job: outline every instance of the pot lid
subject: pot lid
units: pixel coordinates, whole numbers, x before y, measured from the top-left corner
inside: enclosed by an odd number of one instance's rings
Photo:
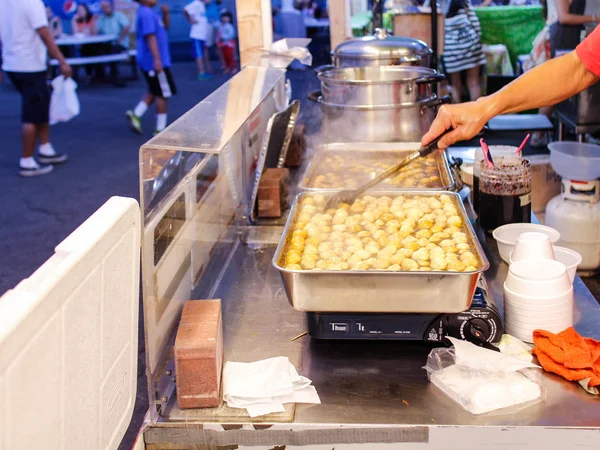
[[[338,45],[333,52],[334,55],[340,57],[346,57],[372,59],[395,58],[427,55],[433,52],[425,42],[413,38],[398,36],[391,36],[383,29],[376,29],[375,34],[372,36],[348,40]]]

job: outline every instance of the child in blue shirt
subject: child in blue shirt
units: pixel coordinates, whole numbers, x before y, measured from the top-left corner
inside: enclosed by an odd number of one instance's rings
[[[137,14],[136,23],[137,45],[137,62],[148,84],[148,91],[134,109],[126,112],[126,116],[133,131],[142,134],[141,118],[151,104],[155,102],[157,115],[155,135],[165,129],[167,124],[167,107],[168,99],[176,93],[176,87],[170,70],[171,61],[167,31],[170,21],[169,8],[165,4],[160,8],[161,14],[154,8],[159,0],[134,0],[140,3]]]

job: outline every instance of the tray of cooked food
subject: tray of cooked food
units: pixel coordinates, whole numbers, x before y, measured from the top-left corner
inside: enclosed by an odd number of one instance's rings
[[[402,157],[419,148],[420,143],[336,143],[321,145],[313,157],[299,186],[302,191],[353,189],[365,184],[401,160]],[[382,189],[433,190],[450,190],[454,185],[454,180],[448,164],[446,153],[437,151],[424,158],[419,158],[380,184],[378,188]]]
[[[455,313],[469,309],[480,274],[489,267],[489,263],[473,230],[459,195],[455,193],[442,191],[396,191],[373,191],[359,198],[351,205],[342,203],[335,208],[324,210],[327,198],[334,193],[329,191],[303,192],[296,197],[272,263],[280,271],[289,301],[296,310],[319,312],[352,312]]]

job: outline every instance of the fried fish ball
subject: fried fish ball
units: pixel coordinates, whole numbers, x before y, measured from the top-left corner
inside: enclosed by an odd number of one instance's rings
[[[416,241],[416,243],[421,247],[425,247],[429,244],[429,240],[425,238],[421,238]]]
[[[299,237],[304,239],[308,236],[307,235],[306,231],[302,229],[297,228],[293,231],[292,235],[292,239],[293,238]]]
[[[305,245],[310,245],[318,247],[318,246],[321,242],[321,240],[320,238],[315,236],[310,236],[312,237],[308,237],[305,241]]]
[[[451,253],[456,254],[458,251],[458,247],[457,249],[454,245],[451,245],[443,247],[443,249],[446,254]]]
[[[303,258],[301,262],[300,263],[301,267],[306,270],[311,270],[315,268],[316,266],[316,261],[313,259],[309,259]]]
[[[421,267],[420,266],[419,271],[431,271],[433,270],[429,267]]]
[[[371,257],[371,253],[367,250],[365,249],[361,249],[363,250],[358,250],[354,255],[358,257],[358,258],[362,260],[366,260]]]
[[[471,259],[476,259],[475,255],[472,252],[468,251],[461,255],[459,259],[463,262],[464,262]]]
[[[412,259],[408,258],[406,258],[406,259],[402,261],[401,266],[404,270],[418,269],[419,267],[418,263]]]
[[[379,245],[375,242],[373,241],[374,242],[370,242],[365,246],[365,250],[369,252],[370,254],[374,255],[378,253],[380,249]]]
[[[432,234],[443,232],[444,228],[445,227],[436,224],[432,228],[431,226],[430,232],[431,230]]]
[[[468,242],[468,238],[467,234],[461,231],[460,231],[453,233],[452,237],[457,243],[466,242],[464,243]]]
[[[406,258],[402,253],[398,252],[390,257],[390,259],[389,259],[391,264],[395,264],[397,265],[402,263]]]
[[[414,252],[415,251],[409,248],[403,248],[399,250],[398,250],[397,254],[400,254],[408,258],[412,257],[412,255]]]
[[[291,251],[287,253],[285,261],[287,265],[293,264],[297,264],[302,260],[302,256],[299,253]]]
[[[475,266],[468,266],[462,271],[465,272],[473,272],[477,270]]]
[[[439,244],[440,247],[454,246],[455,244],[455,242],[451,239],[443,239]]]
[[[369,264],[363,261],[361,261],[349,266],[354,270],[367,270],[370,268]]]
[[[419,261],[419,260],[424,261],[428,261],[430,257],[429,252],[426,248],[420,248],[414,252],[412,256],[413,259]]]
[[[442,257],[435,257],[431,259],[431,263],[430,265],[431,269],[436,270],[444,270],[447,268],[447,264],[446,260]]]
[[[286,269],[291,270],[301,270],[303,269],[301,265],[297,264],[287,264],[285,267]]]
[[[373,264],[374,265],[372,265],[374,269],[382,270],[387,269],[390,265],[390,261],[385,259],[381,259],[377,258]]]
[[[401,269],[401,265],[399,264],[392,264],[386,269],[389,271],[400,271]]]
[[[448,263],[447,270],[452,271],[459,271],[459,272],[463,271],[466,267],[462,262],[458,261],[456,261]]]
[[[468,251],[470,251],[470,246],[468,243],[462,242],[460,242],[456,244],[457,249],[458,247],[459,252],[457,253],[462,254],[463,254]]]
[[[304,251],[304,255],[311,254],[316,255],[319,253],[318,248],[318,247],[308,244],[310,245],[306,245]]]

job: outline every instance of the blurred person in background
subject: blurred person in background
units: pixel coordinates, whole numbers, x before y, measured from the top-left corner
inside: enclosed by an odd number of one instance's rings
[[[134,0],[141,4],[138,9],[136,21],[137,51],[137,59],[138,65],[143,74],[148,86],[148,91],[142,98],[135,108],[126,112],[126,117],[132,130],[138,134],[142,133],[141,119],[151,105],[156,102],[156,126],[154,134],[158,134],[166,128],[168,119],[167,114],[168,99],[177,93],[176,86],[171,73],[171,58],[167,30],[170,25],[170,12],[167,5],[161,6],[160,14],[155,10],[158,0]]]
[[[77,9],[71,21],[72,25],[72,30],[73,34],[96,35],[97,33],[96,22],[96,18],[91,12],[88,5],[79,3]]]
[[[67,155],[56,152],[50,141],[49,117],[50,93],[47,81],[47,54],[58,60],[61,74],[66,77],[70,77],[72,72],[63,55],[55,43],[48,26],[47,14],[42,0],[20,0],[16,1],[0,0],[0,44],[2,48],[2,68],[21,95],[22,101],[21,119],[22,155],[19,164],[19,174],[25,178],[50,173],[53,169],[53,165],[67,161]],[[36,144],[39,139],[38,157],[34,157]]]
[[[206,44],[208,39],[209,29],[208,19],[206,15],[206,8],[203,0],[194,0],[184,7],[184,16],[190,24],[190,35],[194,57],[195,58],[198,72],[197,76],[198,80],[208,80],[213,78],[209,73],[210,69],[207,63],[210,64],[206,54],[207,52]]]
[[[284,38],[306,38],[307,32],[302,13],[298,8],[301,4],[297,4],[292,0],[282,0],[282,6],[278,15],[281,25],[281,33]],[[296,70],[305,70],[305,67],[298,60],[294,60],[290,65],[290,68]]]
[[[232,23],[234,18],[230,12],[227,11],[222,13],[220,17],[221,23],[218,36],[218,45],[221,49],[224,60],[224,72],[230,74],[237,73],[237,65],[234,54],[236,46],[235,37],[235,29]]]
[[[46,13],[48,21],[48,28],[50,32],[54,39],[59,38],[62,34],[63,30],[62,29],[62,22],[60,18],[55,15],[52,9],[48,6],[46,6]]]
[[[479,21],[473,9],[469,0],[449,0],[445,21],[445,38],[443,58],[446,71],[450,76],[453,102],[460,103],[462,94],[462,73],[466,71],[466,82],[471,101],[477,100],[481,95],[480,72],[481,66],[486,65],[486,58],[482,50],[481,37],[481,29]]]
[[[129,50],[130,46],[129,38],[130,26],[129,20],[125,14],[119,11],[116,11],[111,0],[103,0],[100,4],[102,14],[97,21],[97,30],[100,35],[113,35],[118,36],[118,44],[111,43],[107,44],[110,48],[106,49],[106,53],[121,53]],[[111,77],[118,86],[124,87],[126,84],[119,80],[118,73],[118,61],[111,63]],[[103,76],[105,71],[101,65],[95,70]]]
[[[98,34],[96,23],[97,18],[92,14],[88,6],[80,3],[77,7],[76,12],[71,21],[73,34],[78,35],[92,36]],[[99,44],[86,44],[81,46],[81,56],[86,57],[96,56],[102,53],[102,46]],[[99,67],[95,65],[88,65],[85,66],[86,76],[84,83],[87,84],[91,83],[93,78],[94,74],[98,72]]]
[[[225,67],[222,51],[217,44],[218,34],[221,23],[221,18],[220,20],[221,13],[225,11],[221,8],[222,4],[222,0],[206,0],[205,3],[207,17],[209,24],[210,39],[206,42],[208,50],[205,55],[209,61],[210,57],[210,49],[214,48],[220,64],[221,69]]]
[[[541,32],[545,34],[541,38],[549,41],[550,53],[550,57],[555,58],[557,50],[574,50],[579,43],[581,38],[581,32],[584,28],[584,24],[590,22],[595,22],[599,19],[595,16],[584,14],[586,6],[586,0],[542,0],[542,4],[546,15],[546,28]],[[530,145],[534,147],[545,147],[548,143],[548,135],[544,132],[534,132],[532,136]],[[540,108],[539,113],[551,118],[555,106],[551,105]]]
[[[122,50],[126,50],[130,48],[129,36],[130,28],[130,24],[129,20],[125,14],[119,11],[116,11],[111,0],[103,0],[100,4],[102,15],[98,18],[96,26],[99,34],[102,35],[114,35],[118,36],[118,43]]]

